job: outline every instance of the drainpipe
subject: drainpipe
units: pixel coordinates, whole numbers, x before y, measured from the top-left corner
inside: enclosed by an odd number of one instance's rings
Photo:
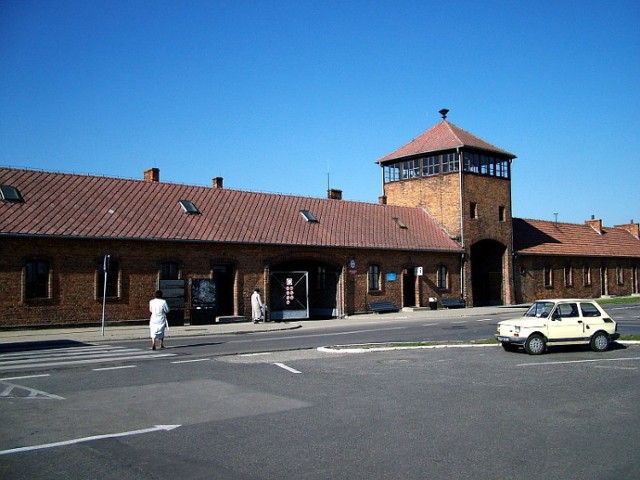
[[[465,249],[464,222],[464,214],[465,210],[463,200],[464,202],[463,193],[463,181],[464,161],[463,156],[461,153],[460,147],[456,147],[456,152],[458,156],[459,166],[459,178],[460,200],[460,205],[461,209],[460,216],[460,242],[463,249]],[[465,291],[466,286],[465,279],[465,269],[464,265],[465,255],[464,251],[461,258],[460,277],[460,296],[466,300]]]

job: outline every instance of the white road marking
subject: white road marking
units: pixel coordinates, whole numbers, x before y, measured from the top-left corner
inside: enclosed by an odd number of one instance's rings
[[[208,358],[202,358],[198,359],[193,359],[185,360],[175,361],[169,362],[173,364],[191,363],[198,362],[209,361],[212,359]]]
[[[122,369],[135,368],[138,366],[134,365],[122,365],[124,366],[105,367],[101,368],[97,368],[91,369],[94,371],[100,371],[115,370]]]
[[[109,434],[98,435],[63,441],[39,445],[25,447],[21,447],[0,451],[0,455],[4,455],[38,450],[43,449],[70,445],[97,440],[143,434],[159,431],[169,431],[182,426],[180,425],[157,425],[150,428],[125,432]]]
[[[488,319],[481,319],[475,320],[478,322],[484,322],[491,321],[494,319],[490,319],[486,318]]]
[[[438,323],[430,323],[426,324],[421,325],[425,327],[430,326],[435,326],[440,324]]]
[[[321,337],[358,334],[359,333],[376,332],[380,331],[395,330],[406,329],[409,327],[391,327],[389,328],[367,329],[332,333],[314,334],[304,335],[303,338],[314,337]],[[302,335],[296,336],[291,336],[272,338],[258,338],[246,340],[232,340],[225,343],[254,343],[262,341],[287,340],[296,339],[300,339]]]
[[[0,392],[0,397],[9,398],[27,398],[32,399],[39,398],[60,400],[64,400],[64,397],[62,397],[32,388],[3,381],[0,383],[6,387]],[[23,390],[29,393],[27,396],[15,396],[11,395],[14,390]]]
[[[526,366],[536,366],[553,365],[572,364],[589,363],[606,362],[623,361],[627,361],[640,360],[640,357],[627,357],[623,358],[599,359],[578,360],[570,361],[545,362],[522,364],[515,365],[521,367]]]
[[[49,375],[51,374],[40,374],[36,375],[31,375],[14,377],[0,378],[0,381],[18,380],[34,378],[47,377],[51,376]]]
[[[303,373],[299,371],[282,363],[274,363],[275,365],[288,371],[295,374],[298,374]]]

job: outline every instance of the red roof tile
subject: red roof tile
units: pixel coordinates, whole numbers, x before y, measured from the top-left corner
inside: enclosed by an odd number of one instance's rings
[[[560,223],[537,220],[529,220],[513,218],[514,234],[514,250],[517,255],[541,255],[607,257],[640,257],[640,240],[624,229],[602,227],[602,235],[589,225],[583,224]]]
[[[443,120],[415,138],[410,142],[391,153],[379,159],[377,163],[383,163],[388,161],[410,156],[462,147],[471,147],[496,153],[510,157],[515,158],[513,154],[497,147],[483,140],[447,121]]]
[[[25,199],[25,203],[0,202],[0,235],[25,235],[75,237],[276,244],[310,246],[458,252],[462,251],[423,209],[316,198],[271,194],[164,183],[6,168],[0,168],[0,184],[15,186]],[[185,214],[178,202],[182,199],[190,200],[201,211],[199,215]],[[308,208],[318,219],[319,223],[309,223],[298,212]],[[399,217],[409,228],[400,228],[392,218]]]

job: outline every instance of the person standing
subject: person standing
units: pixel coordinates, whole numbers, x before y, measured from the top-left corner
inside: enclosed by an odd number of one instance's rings
[[[260,289],[256,287],[251,297],[252,317],[254,323],[259,323],[259,322],[263,315],[263,309],[264,305],[261,298],[260,293]]]
[[[152,343],[152,350],[156,350],[156,340],[160,340],[160,348],[164,348],[164,341],[165,331],[168,327],[167,313],[170,311],[168,304],[162,297],[162,290],[156,290],[154,297],[149,303],[149,310],[151,314],[149,326],[150,328],[150,335]]]

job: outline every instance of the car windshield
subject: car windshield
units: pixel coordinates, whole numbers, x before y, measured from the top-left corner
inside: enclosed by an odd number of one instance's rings
[[[535,302],[525,314],[524,316],[529,317],[547,317],[550,313],[554,306],[554,302]]]

